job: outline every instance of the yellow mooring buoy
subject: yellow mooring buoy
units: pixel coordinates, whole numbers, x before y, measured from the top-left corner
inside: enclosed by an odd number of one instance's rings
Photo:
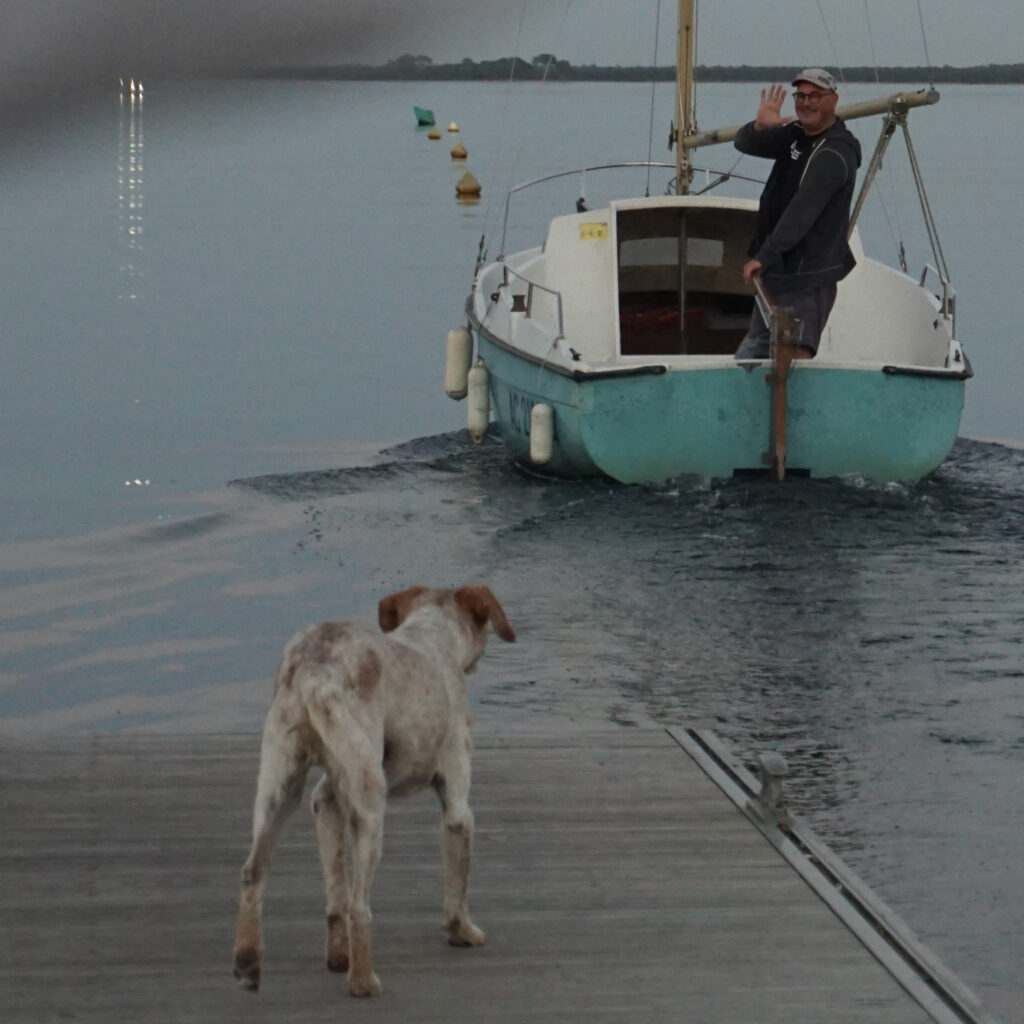
[[[448,131],[452,133],[456,133],[460,130],[456,122],[453,121],[448,124]]]
[[[465,159],[468,154],[466,147],[460,142],[453,147],[451,151],[451,157],[454,159]]]
[[[432,140],[439,140],[441,137],[441,133],[436,127],[432,127],[428,133],[427,132],[427,137]]]
[[[471,173],[467,171],[459,180],[456,185],[456,195],[460,197],[472,197],[479,196],[482,191],[482,187],[478,180]]]

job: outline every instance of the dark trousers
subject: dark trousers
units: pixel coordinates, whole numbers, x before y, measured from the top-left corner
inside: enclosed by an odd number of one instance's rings
[[[815,288],[774,294],[770,297],[776,306],[793,309],[796,332],[795,344],[808,348],[816,355],[821,337],[837,295],[837,285],[833,283]],[[763,318],[759,306],[755,303],[747,333],[735,354],[736,359],[761,359],[770,357],[770,328]]]

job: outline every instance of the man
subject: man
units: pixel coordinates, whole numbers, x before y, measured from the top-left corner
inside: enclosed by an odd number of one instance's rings
[[[796,323],[798,358],[812,358],[817,352],[821,335],[836,297],[837,284],[856,264],[847,242],[851,203],[861,154],[860,144],[835,114],[838,96],[836,79],[823,68],[808,68],[793,79],[796,118],[780,116],[787,93],[780,84],[762,91],[756,119],[743,127],[734,141],[741,153],[774,159],[775,163],[761,196],[756,230],[742,274],[747,284],[758,273],[774,304],[793,308]],[[756,304],[748,333],[734,355],[736,359],[768,358],[770,350],[770,331]]]

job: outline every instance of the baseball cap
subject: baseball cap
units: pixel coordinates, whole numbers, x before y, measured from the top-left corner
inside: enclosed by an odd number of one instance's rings
[[[824,69],[819,67],[805,68],[795,77],[791,84],[795,87],[799,82],[804,81],[817,86],[825,90],[835,92],[838,88],[838,83],[831,73]]]

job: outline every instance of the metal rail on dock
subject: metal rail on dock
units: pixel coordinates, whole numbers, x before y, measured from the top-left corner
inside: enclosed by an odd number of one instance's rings
[[[743,813],[896,980],[938,1024],[999,1024],[983,1008],[975,995],[924,946],[897,915],[818,838],[806,823],[790,814],[781,794],[781,777],[785,775],[785,763],[778,754],[762,760],[762,778],[760,782],[736,760],[713,732],[689,728],[668,726],[668,732]],[[767,787],[772,787],[771,800],[763,799]]]

